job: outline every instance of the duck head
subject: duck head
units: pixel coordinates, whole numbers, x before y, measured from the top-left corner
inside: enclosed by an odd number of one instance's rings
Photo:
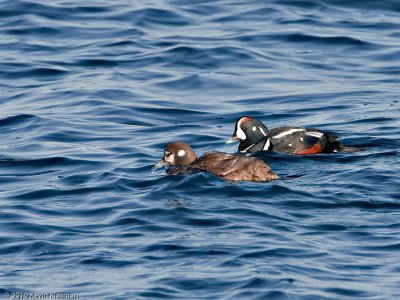
[[[256,119],[248,116],[244,116],[239,118],[236,122],[235,126],[235,130],[231,138],[226,141],[226,143],[232,143],[238,141],[240,142],[240,149],[244,149],[260,142],[265,139],[268,134],[268,129],[263,123]]]
[[[163,166],[184,165],[190,165],[198,158],[193,150],[188,144],[181,142],[171,142],[165,146],[163,158],[155,165],[155,169]]]

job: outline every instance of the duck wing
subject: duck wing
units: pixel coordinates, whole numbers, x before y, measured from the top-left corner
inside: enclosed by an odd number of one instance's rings
[[[323,131],[317,129],[311,128],[287,127],[274,128],[270,133],[271,149],[280,152],[299,154],[331,153],[338,149],[339,142],[335,138],[335,137]]]
[[[205,171],[212,173],[217,176],[234,181],[266,181],[276,179],[279,177],[272,172],[269,166],[262,160],[257,158],[240,155],[231,154],[219,152],[208,152],[201,156],[196,163],[196,167]]]

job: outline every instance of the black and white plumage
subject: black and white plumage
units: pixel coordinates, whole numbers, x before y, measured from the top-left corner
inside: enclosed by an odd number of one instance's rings
[[[261,159],[235,154],[231,154],[220,152],[207,152],[198,158],[195,153],[189,145],[181,142],[173,142],[166,145],[164,149],[164,155],[160,162],[156,164],[155,168],[162,166],[169,166],[167,173],[172,175],[188,173],[199,171],[205,171],[227,180],[234,181],[247,181],[260,182],[278,179],[277,175],[271,171],[270,167]]]
[[[323,153],[331,153],[341,151],[354,152],[360,150],[359,148],[343,146],[335,137],[323,131],[312,128],[288,127],[280,127],[269,130],[261,121],[251,117],[245,116],[239,118],[235,125],[235,131],[231,139],[228,140],[227,143],[239,141],[239,151],[252,153],[257,151],[266,150],[271,150],[279,152],[290,153],[299,155]]]

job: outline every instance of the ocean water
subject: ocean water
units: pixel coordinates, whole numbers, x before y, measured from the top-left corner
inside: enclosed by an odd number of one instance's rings
[[[14,297],[22,293],[62,293],[76,294],[84,299],[400,299],[400,154],[400,5],[398,1],[291,0],[277,1],[202,0],[94,1],[59,0],[49,1],[1,0],[0,7],[0,299]],[[270,152],[261,155],[283,179],[267,183],[230,183],[205,173],[169,177],[150,170],[161,157],[164,145],[173,140],[188,142],[199,155],[209,149],[235,153],[238,146],[223,142],[232,135],[235,121],[242,114],[257,117],[271,128],[286,125],[315,127],[335,133],[344,144],[364,147],[362,152],[298,157]]]

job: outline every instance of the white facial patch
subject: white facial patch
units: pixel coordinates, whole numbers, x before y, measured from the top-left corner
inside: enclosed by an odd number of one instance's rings
[[[241,122],[238,122],[236,132],[237,139],[238,138],[242,140],[246,140],[246,135],[242,129],[241,128],[239,124]]]
[[[321,138],[323,135],[323,133],[319,132],[306,132],[306,133],[305,135],[314,137],[319,138]]]
[[[185,150],[179,150],[178,155],[180,157],[182,157],[186,155],[186,154]]]
[[[273,138],[281,138],[287,135],[294,134],[292,133],[298,132],[305,131],[305,129],[292,129],[285,131],[277,135],[273,136]]]
[[[252,131],[256,131],[256,126],[253,126],[252,129]]]
[[[174,154],[169,152],[166,152],[164,156],[164,160],[171,163],[174,163],[175,159],[174,158]]]
[[[263,127],[259,127],[260,130],[265,137],[266,135],[266,134],[262,128]]]

